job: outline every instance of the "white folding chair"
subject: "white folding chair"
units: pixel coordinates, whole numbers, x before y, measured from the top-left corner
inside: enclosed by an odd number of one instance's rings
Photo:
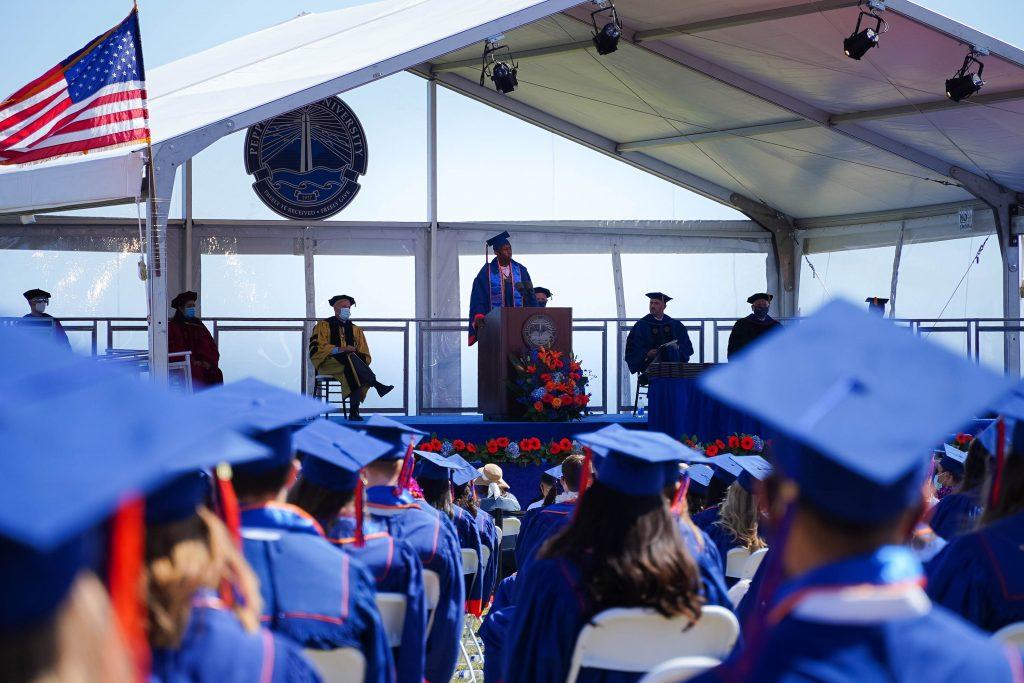
[[[739,578],[744,579],[752,579],[768,551],[768,548],[762,548],[751,553],[744,564]]]
[[[304,652],[320,673],[324,683],[363,683],[365,677],[366,661],[362,653],[357,648],[340,648],[333,650],[323,650],[305,649]]]
[[[585,667],[605,670],[642,673],[649,671],[663,662],[681,656],[701,656],[722,660],[730,653],[739,635],[739,624],[731,610],[716,606],[705,606],[698,621],[692,624],[684,617],[666,618],[649,608],[618,608],[606,610],[596,615],[591,622],[582,629],[578,637],[566,683],[575,683],[580,670]]]
[[[405,595],[396,593],[376,593],[376,603],[387,635],[388,643],[391,648],[400,647],[407,604]]]
[[[469,548],[461,548],[463,572],[464,576],[476,576],[480,570],[480,561],[478,553],[474,550]],[[466,664],[470,679],[475,683],[476,677],[472,662],[465,645],[465,638],[466,637],[462,637],[459,644],[460,650]],[[464,619],[463,626],[463,636],[468,628],[472,634],[468,619]],[[483,654],[481,650],[480,655],[482,661]]]
[[[725,576],[731,578],[746,578],[741,576],[746,563],[750,556],[750,552],[744,548],[736,547],[728,550],[726,560],[726,565]]]
[[[1024,648],[1024,622],[1017,622],[1006,626],[993,634],[992,638],[1017,648]]]
[[[502,522],[502,532],[505,537],[514,536],[518,535],[521,525],[520,519],[516,517],[505,517]]]
[[[428,620],[425,635],[428,636],[431,630],[436,610],[439,603],[440,591],[440,582],[438,573],[432,570],[423,569],[424,593],[428,611]]]
[[[740,603],[749,590],[751,583],[751,579],[741,579],[728,590],[728,596],[733,605],[734,609],[738,607]]]
[[[714,658],[698,656],[691,657],[679,657],[664,662],[653,669],[637,682],[640,683],[682,683],[709,669],[713,668],[722,662]]]

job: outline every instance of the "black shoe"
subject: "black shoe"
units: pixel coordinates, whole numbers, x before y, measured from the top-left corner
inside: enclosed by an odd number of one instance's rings
[[[394,389],[394,385],[384,385],[380,383],[375,384],[375,388],[379,396],[379,397],[383,397]]]
[[[350,421],[364,421],[365,417],[364,419],[358,412],[350,412],[347,418]]]

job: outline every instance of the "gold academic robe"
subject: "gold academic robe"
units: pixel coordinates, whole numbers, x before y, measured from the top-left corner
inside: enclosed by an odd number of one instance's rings
[[[343,362],[352,364],[351,356],[341,357],[332,355],[341,346],[352,346],[356,348],[356,353],[368,366],[371,362],[371,355],[362,329],[357,324],[351,324],[352,339],[347,338],[345,322],[339,325],[339,344],[333,344],[331,338],[331,327],[328,319],[318,321],[314,329],[309,343],[310,358],[318,374],[331,375],[341,383],[344,397],[350,396],[353,388],[349,386]],[[355,387],[360,391],[360,402],[364,401],[370,388],[368,385]],[[352,376],[359,377],[353,367]]]

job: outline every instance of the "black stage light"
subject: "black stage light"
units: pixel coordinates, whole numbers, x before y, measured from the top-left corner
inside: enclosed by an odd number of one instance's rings
[[[516,76],[517,69],[503,62],[495,62],[492,68],[491,78],[497,91],[507,94],[515,90],[518,84]]]
[[[843,41],[844,53],[849,57],[855,60],[859,60],[872,48],[878,46],[880,34],[885,31],[881,17],[876,14],[861,11],[859,15],[856,26],[852,34]],[[861,30],[861,23],[864,17],[877,20],[874,28],[868,27]]]
[[[981,53],[973,51],[965,57],[964,63],[954,76],[945,81],[945,92],[947,97],[954,102],[959,102],[980,91],[985,82],[982,78],[984,64],[974,56]],[[972,63],[978,66],[977,72],[969,72]]]
[[[622,32],[621,24],[614,5],[610,2],[608,7],[603,7],[591,13],[591,17],[594,28],[594,33],[592,39],[596,49],[601,56],[616,52]],[[595,15],[606,12],[610,13],[610,20],[598,29]]]
[[[482,61],[482,66],[479,84],[483,86],[486,78],[490,78],[496,90],[504,94],[512,93],[518,85],[517,75],[518,65],[514,60],[508,47],[497,43],[501,36],[486,40]],[[504,50],[508,60],[499,60],[494,54],[500,50]]]

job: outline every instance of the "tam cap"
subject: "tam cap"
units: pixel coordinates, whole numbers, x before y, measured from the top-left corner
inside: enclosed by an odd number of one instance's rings
[[[303,455],[301,477],[328,490],[342,493],[356,489],[359,470],[391,449],[389,444],[352,429],[324,419],[319,419],[294,433],[293,445],[296,452]]]
[[[958,477],[963,476],[967,452],[956,448],[947,443],[944,446],[944,450],[940,457],[940,463],[943,469],[950,472]]]
[[[197,292],[193,291],[185,291],[175,296],[170,303],[172,307],[177,308],[189,301],[198,300],[199,296]]]
[[[687,469],[686,473],[690,480],[690,488],[697,493],[704,494],[708,488],[714,475],[714,471],[709,465],[703,464],[695,464]]]
[[[752,304],[756,301],[761,299],[766,300],[770,303],[773,299],[773,295],[769,293],[760,292],[754,294],[747,298],[747,303]]]
[[[42,298],[51,299],[51,294],[41,289],[35,288],[36,289],[31,289],[24,292],[23,295],[26,300],[30,301],[35,298]]]
[[[374,414],[369,417],[360,430],[364,433],[391,445],[392,450],[377,458],[383,460],[403,460],[407,449],[410,444],[414,446],[418,444],[427,433],[381,415]]]
[[[553,296],[550,290],[544,287],[534,287],[534,292],[537,293],[543,294],[549,298]]]
[[[772,474],[773,468],[771,464],[761,456],[752,455],[735,458],[742,470],[738,477],[738,481],[743,488],[750,493],[754,492],[757,481],[763,481]]]
[[[801,497],[837,519],[871,524],[889,520],[917,500],[931,459],[932,445],[1007,394],[1013,386],[1008,379],[977,366],[884,320],[837,299],[797,325],[767,338],[738,360],[706,373],[699,382],[703,390],[721,401],[762,421],[782,435],[773,444],[779,467],[800,486]]]
[[[432,452],[416,450],[414,453],[421,458],[416,465],[414,476],[418,479],[424,479],[450,481],[454,471],[458,469],[459,465],[440,455]]]
[[[334,307],[335,303],[341,300],[345,299],[349,301],[351,306],[355,306],[357,301],[351,296],[343,294],[344,295],[336,295],[331,297],[328,302],[330,307]]]
[[[510,243],[509,241],[510,235],[508,231],[503,231],[503,232],[486,240],[486,244],[496,251],[498,249]]]
[[[667,303],[674,298],[660,292],[650,292],[645,295],[649,298],[657,300]]]
[[[623,430],[619,432],[596,432],[578,435],[579,442],[591,447],[604,449],[608,453],[597,466],[597,479],[602,483],[624,494],[638,496],[659,494],[672,480],[668,473],[673,467],[678,475],[678,462],[707,462],[707,458],[663,433]]]
[[[868,310],[874,313],[884,313],[885,305],[889,302],[889,298],[869,297],[864,300],[868,305]]]

